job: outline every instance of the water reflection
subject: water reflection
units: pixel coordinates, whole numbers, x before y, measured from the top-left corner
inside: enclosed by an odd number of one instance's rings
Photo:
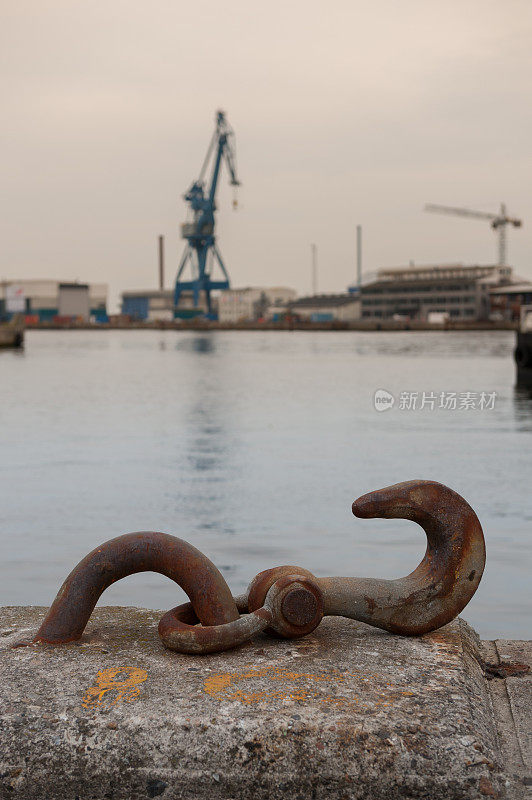
[[[202,335],[195,335],[191,336],[187,335],[183,338],[178,340],[176,345],[176,349],[182,351],[194,353],[207,353],[211,354],[215,352],[216,348],[216,341],[215,336],[211,333],[207,333]]]
[[[230,533],[233,529],[224,522],[227,515],[226,498],[228,477],[232,471],[234,450],[231,431],[231,416],[226,395],[226,381],[224,363],[217,355],[216,341],[212,334],[185,336],[177,345],[177,349],[207,357],[192,360],[187,378],[187,389],[188,401],[184,416],[186,433],[184,458],[180,459],[181,481],[188,485],[187,504],[193,503],[193,516],[198,530]]]
[[[23,344],[21,347],[13,348],[4,347],[0,347],[0,357],[5,356],[3,357],[8,357],[23,358],[26,354],[25,347]]]
[[[528,432],[532,431],[532,389],[515,386],[514,390],[513,399],[514,416],[519,430]]]

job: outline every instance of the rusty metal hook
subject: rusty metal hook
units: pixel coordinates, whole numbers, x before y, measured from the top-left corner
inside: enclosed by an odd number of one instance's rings
[[[173,579],[185,590],[191,601],[168,612],[159,622],[159,632],[164,646],[180,652],[201,653],[221,651],[240,644],[262,630],[273,631],[287,638],[303,636],[317,627],[323,616],[333,615],[349,617],[397,634],[420,635],[439,628],[454,619],[467,604],[478,587],[485,565],[485,544],[481,526],[475,512],[460,495],[440,483],[419,480],[397,484],[360,497],[353,504],[353,513],[360,518],[405,518],[421,524],[427,536],[427,549],[423,560],[411,574],[398,580],[342,577],[317,578],[307,570],[297,566],[284,566],[266,570],[255,577],[244,596],[233,598],[225,580],[210,560],[188,543],[163,533],[132,533],[106,542],[83,559],[66,579],[33,641],[59,644],[80,638],[99,596],[110,584],[127,575],[146,570],[159,572]]]
[[[397,484],[362,496],[353,502],[352,511],[358,518],[402,518],[417,522],[425,531],[427,538],[427,550],[420,564],[411,574],[396,581],[362,578],[324,578],[317,580],[324,594],[325,614],[350,617],[397,634],[408,635],[421,635],[443,626],[456,617],[472,598],[480,582],[485,564],[485,543],[482,529],[476,514],[466,500],[449,488],[437,482],[416,480]]]

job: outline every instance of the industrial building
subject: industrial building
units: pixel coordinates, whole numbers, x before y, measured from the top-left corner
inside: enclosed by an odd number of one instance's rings
[[[465,266],[461,264],[413,266],[406,268],[384,269],[378,271],[376,279],[362,285],[360,290],[362,319],[407,318],[413,320],[428,320],[430,314],[448,314],[450,319],[475,320],[489,319],[491,309],[490,292],[494,288],[512,283],[512,268],[492,265],[482,266]]]
[[[106,284],[93,284],[42,279],[30,280],[20,279],[0,282],[0,316],[8,317],[15,313],[24,313],[27,324],[42,322],[71,319],[86,322],[104,322],[108,321],[107,310],[107,298],[108,288]]]
[[[276,313],[284,310],[287,303],[294,301],[297,295],[296,291],[287,287],[273,287],[269,288],[259,287],[248,287],[240,289],[230,289],[222,292],[218,298],[218,318],[220,323],[230,324],[267,318],[272,318]]]
[[[121,312],[132,320],[145,321],[172,321],[174,317],[187,319],[207,313],[207,303],[204,293],[200,291],[198,305],[194,305],[193,291],[183,291],[180,296],[178,309],[174,315],[174,290],[152,289],[153,290],[126,291],[122,293]]]
[[[306,319],[312,322],[324,322],[333,321],[352,322],[360,320],[361,306],[359,297],[351,293],[344,294],[318,295],[301,298],[290,304],[290,311],[299,318]]]
[[[512,285],[493,288],[490,291],[491,311],[490,315],[492,319],[500,319],[514,321],[519,321],[521,314],[521,308],[527,305],[532,305],[532,283],[524,281]]]

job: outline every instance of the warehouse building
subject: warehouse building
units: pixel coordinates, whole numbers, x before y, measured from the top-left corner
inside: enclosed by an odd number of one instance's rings
[[[15,313],[25,314],[27,324],[70,319],[80,321],[107,322],[107,300],[108,288],[106,284],[94,284],[60,281],[46,279],[27,280],[0,281],[0,316],[8,317]]]
[[[268,318],[272,318],[278,312],[283,310],[286,304],[295,299],[297,295],[296,291],[287,287],[249,287],[240,289],[231,289],[222,291],[218,299],[218,316],[220,323],[231,324]]]
[[[173,291],[169,290],[142,290],[138,291],[127,291],[122,293],[121,308],[121,312],[133,320],[169,320],[173,319]]]
[[[126,291],[122,293],[121,312],[132,320],[153,322],[154,321],[170,321],[175,318],[188,319],[205,314],[208,309],[204,292],[200,292],[198,307],[194,305],[193,293],[189,291],[183,291],[180,296],[179,305],[176,313],[174,315],[174,290],[154,289],[152,290]],[[212,304],[215,305],[215,297]]]
[[[450,319],[475,320],[487,319],[490,314],[490,289],[512,283],[512,271],[510,267],[488,266],[466,266],[459,264],[452,264],[379,270],[376,279],[360,287],[362,319],[382,319],[398,317],[428,321],[431,315],[448,315]]]
[[[319,295],[303,297],[290,304],[290,312],[301,319],[307,319],[312,322],[327,322],[331,321],[352,322],[360,320],[361,307],[359,297],[351,293],[341,294]]]

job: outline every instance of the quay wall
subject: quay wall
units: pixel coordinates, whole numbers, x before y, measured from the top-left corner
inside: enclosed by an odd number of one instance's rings
[[[330,321],[326,322],[295,321],[291,322],[246,322],[231,324],[207,320],[196,319],[185,321],[158,321],[148,322],[122,321],[97,324],[78,322],[42,322],[29,325],[27,330],[183,330],[250,331],[410,331],[480,331],[517,330],[518,324],[510,321],[478,322],[451,321],[437,324],[418,321],[404,322],[385,320],[379,322],[374,320],[351,322]]]
[[[0,797],[12,800],[69,799],[135,800],[139,798],[193,798],[214,800],[278,798],[329,800],[428,798],[435,800],[502,798],[521,800],[530,788],[530,693],[532,681],[523,664],[530,663],[532,650],[530,642],[482,642],[466,623],[459,619],[435,632],[415,639],[395,636],[347,619],[328,618],[309,636],[291,641],[261,636],[230,652],[199,657],[165,651],[156,634],[160,612],[134,608],[97,607],[81,641],[56,647],[38,644],[13,649],[13,644],[34,634],[47,609],[36,607],[8,607],[1,610],[0,653],[2,696],[0,711]]]

